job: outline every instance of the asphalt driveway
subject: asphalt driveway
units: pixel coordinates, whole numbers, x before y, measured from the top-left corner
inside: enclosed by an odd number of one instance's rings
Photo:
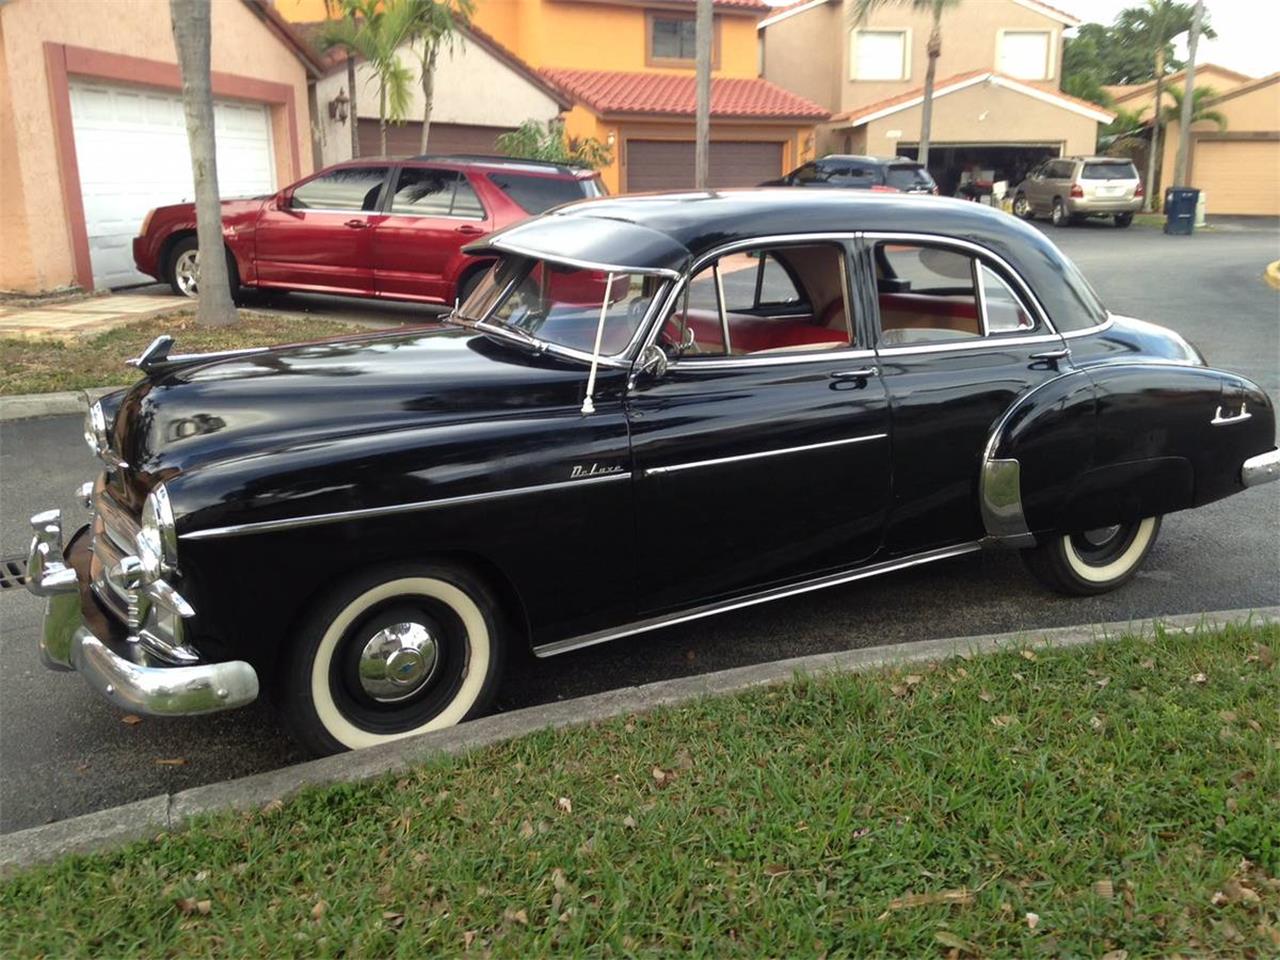
[[[1143,572],[1126,589],[1098,598],[1070,599],[1046,593],[1024,571],[1016,554],[993,551],[669,629],[545,661],[520,660],[500,695],[500,707],[508,709],[663,678],[830,650],[941,637],[1209,610],[1280,604],[1280,483],[1168,519]],[[42,604],[21,590],[0,588],[0,831],[14,830],[159,793],[255,772],[301,759],[263,706],[202,718],[127,724],[74,675],[49,673],[39,663],[36,647]],[[1079,264],[1112,310],[1168,324],[1198,344],[1213,364],[1244,373],[1280,399],[1280,296],[1260,280],[1264,263],[1280,258],[1280,232],[1273,223],[1233,223],[1189,238],[1167,237],[1152,228],[1115,229],[1101,224],[1047,232]],[[0,556],[23,552],[28,514],[58,504],[72,517],[80,515],[71,491],[96,469],[81,439],[78,417],[0,423]],[[272,309],[305,308],[321,316],[349,313],[398,323],[421,307],[291,295],[273,304]]]

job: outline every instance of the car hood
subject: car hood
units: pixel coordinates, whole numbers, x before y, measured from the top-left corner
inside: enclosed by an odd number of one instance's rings
[[[252,197],[224,199],[219,204],[224,218],[258,211],[269,197],[264,195]],[[154,216],[166,219],[173,218],[190,218],[194,223],[195,213],[195,205],[192,201],[158,207],[154,210]]]
[[[115,419],[113,444],[130,466],[136,496],[158,483],[211,463],[246,457],[259,457],[344,436],[493,417],[518,416],[530,409],[580,403],[585,366],[458,326],[432,323],[392,333],[369,334],[279,347],[222,359],[197,360],[147,377],[124,395]]]

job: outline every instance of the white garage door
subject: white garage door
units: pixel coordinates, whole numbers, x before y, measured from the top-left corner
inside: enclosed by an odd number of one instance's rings
[[[95,287],[114,287],[151,281],[133,266],[132,242],[147,212],[154,207],[194,199],[188,144],[182,100],[179,94],[142,87],[114,86],[78,81],[71,84],[70,92],[79,176]],[[265,105],[238,101],[216,101],[215,128],[220,195],[224,198],[265,194],[275,189],[269,118]]]

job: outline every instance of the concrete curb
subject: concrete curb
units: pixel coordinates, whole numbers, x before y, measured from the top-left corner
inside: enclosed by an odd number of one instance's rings
[[[88,404],[106,395],[127,388],[122,386],[88,388],[84,390],[0,397],[0,422],[61,415],[83,415]]]
[[[0,876],[66,855],[117,848],[131,841],[181,831],[191,818],[210,813],[256,809],[274,800],[285,800],[305,788],[365,780],[411,767],[434,755],[455,755],[543,730],[584,726],[607,719],[788,682],[799,674],[853,673],[920,662],[940,660],[963,653],[983,654],[1009,647],[1074,647],[1108,640],[1123,634],[1151,634],[1157,625],[1170,630],[1189,630],[1250,621],[1261,623],[1280,622],[1280,607],[1151,618],[1143,620],[942,639],[818,654],[631,687],[491,716],[403,741],[311,761],[238,779],[150,797],[130,804],[0,836]]]
[[[1280,290],[1280,260],[1269,263],[1264,271],[1264,277],[1267,283],[1275,289]]]

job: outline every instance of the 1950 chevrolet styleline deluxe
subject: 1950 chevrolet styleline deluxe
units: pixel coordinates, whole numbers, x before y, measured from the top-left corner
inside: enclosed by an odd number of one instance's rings
[[[163,716],[227,710],[269,693],[302,743],[317,753],[360,747],[459,722],[487,709],[508,652],[526,644],[540,657],[1001,544],[1022,551],[1031,570],[1055,590],[1083,594],[1113,589],[1131,577],[1152,546],[1163,514],[1202,505],[1280,476],[1272,402],[1253,382],[1207,366],[1197,349],[1169,329],[1109,313],[1073,265],[1035,229],[981,205],[925,197],[759,190],[599,199],[570,205],[489,236],[470,249],[494,265],[469,298],[443,323],[235,354],[178,356],[161,337],[136,361],[142,380],[90,408],[85,436],[107,469],[82,491],[93,518],[66,542],[56,510],[35,517],[28,586],[49,600],[42,650],[49,667],[79,670],[98,691],[127,710]]]

